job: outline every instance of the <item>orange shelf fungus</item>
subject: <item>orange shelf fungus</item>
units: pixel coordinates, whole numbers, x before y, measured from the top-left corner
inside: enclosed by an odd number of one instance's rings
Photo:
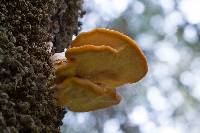
[[[77,77],[73,77],[65,80],[60,84],[57,87],[57,92],[56,94],[58,98],[58,103],[63,106],[67,106],[69,110],[71,110],[77,112],[83,112],[95,110],[99,108],[105,108],[119,103],[121,98],[117,95],[115,91],[105,88],[101,88],[101,87],[95,84],[89,80],[85,79],[75,78]]]
[[[147,61],[143,53],[137,45],[136,42],[129,37],[119,32],[102,28],[98,28],[89,32],[84,32],[78,35],[76,39],[72,42],[71,47],[65,52],[66,60],[62,60],[55,65],[56,71],[56,81],[57,87],[56,96],[59,105],[68,107],[70,111],[81,112],[91,111],[108,107],[119,103],[121,98],[116,92],[116,88],[124,84],[129,83],[134,83],[138,81],[144,77],[148,70]]]

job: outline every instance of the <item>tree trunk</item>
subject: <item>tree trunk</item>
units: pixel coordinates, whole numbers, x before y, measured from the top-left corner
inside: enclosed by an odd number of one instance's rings
[[[59,127],[62,123],[62,119],[64,115],[64,109],[56,105],[56,101],[53,95],[53,89],[49,86],[53,83],[54,75],[54,71],[52,63],[50,59],[52,53],[48,52],[49,47],[46,42],[53,41],[54,43],[54,51],[61,51],[69,45],[73,34],[77,34],[78,30],[80,26],[77,18],[81,15],[81,7],[82,1],[80,0],[19,0],[0,0],[0,133],[15,133],[22,132],[20,133],[35,132],[60,132]],[[55,22],[58,22],[59,29],[56,30],[55,26]],[[60,12],[61,7],[63,9],[63,5],[67,6],[62,10],[65,12]]]

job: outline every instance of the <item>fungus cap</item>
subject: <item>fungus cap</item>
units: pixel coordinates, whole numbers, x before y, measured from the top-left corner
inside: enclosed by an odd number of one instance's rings
[[[95,110],[112,106],[119,103],[121,98],[117,94],[115,88],[121,85],[128,83],[133,83],[138,81],[146,75],[148,69],[147,66],[147,62],[146,58],[143,53],[137,45],[134,40],[127,36],[119,32],[105,29],[101,28],[98,28],[89,32],[79,34],[76,39],[72,43],[71,47],[66,51],[65,55],[67,59],[55,65],[56,71],[56,86],[57,90],[56,92],[56,96],[58,103],[62,106],[67,106],[71,110],[77,112],[83,112]]]
[[[76,74],[76,68],[75,64],[70,62],[65,59],[66,60],[59,60],[54,63],[54,67],[56,71],[55,72],[56,77],[55,82],[57,84],[62,83],[66,78],[75,76]]]
[[[119,32],[105,29],[101,28],[96,29],[89,32],[79,34],[77,38],[73,41],[70,49],[66,53],[66,58],[73,61],[77,66],[77,74],[83,77],[88,77],[92,80],[100,79],[102,80],[106,78],[107,82],[109,75],[111,80],[115,82],[115,87],[122,85],[126,83],[134,83],[140,80],[146,74],[148,69],[147,65],[147,61],[143,53],[137,45],[134,40],[127,36]],[[110,49],[105,49],[106,45]],[[104,54],[109,52],[111,54]],[[104,83],[102,82],[100,81],[100,83]],[[110,83],[105,83],[108,84]]]
[[[121,99],[119,95],[118,96],[115,89],[112,89],[102,88],[97,85],[86,79],[82,79],[73,77],[74,78],[69,78],[65,80],[62,84],[57,85],[56,95],[57,101],[59,105],[68,107],[69,110],[76,112],[82,112],[91,111],[108,107],[119,103]]]
[[[91,45],[101,46],[103,44],[109,46],[118,51],[119,50],[128,45],[134,47],[135,50],[137,50],[137,52],[143,55],[144,55],[143,53],[137,45],[135,41],[131,38],[124,34],[117,31],[112,30],[103,28],[97,28],[88,32],[81,32],[71,44],[71,47],[79,47],[81,46],[90,44]]]
[[[96,75],[96,76],[93,75],[97,73],[95,72],[101,72],[103,71],[101,70],[105,70],[110,66],[104,65],[102,65],[102,63],[105,64],[105,59],[106,57],[106,61],[112,61],[112,57],[115,56],[116,56],[117,51],[112,48],[108,46],[97,46],[91,45],[87,45],[77,48],[70,48],[70,53],[72,49],[75,55],[77,51],[79,55],[79,53],[85,53],[81,58],[80,60],[77,60],[76,57],[74,59],[71,55],[67,62],[61,60],[57,67],[56,68],[56,79],[57,83],[63,82],[62,81],[62,79],[75,76],[75,77],[79,77],[86,78],[92,77],[96,79],[101,76]],[[107,78],[106,77],[106,75],[104,74],[103,79]],[[81,71],[85,71],[86,68],[87,69],[87,73]],[[80,61],[84,61],[87,60],[86,62],[78,62]],[[84,68],[82,69],[80,71],[80,68]],[[84,52],[89,52],[87,53]],[[103,73],[101,73],[101,74],[102,75]],[[89,70],[88,68],[89,66]]]

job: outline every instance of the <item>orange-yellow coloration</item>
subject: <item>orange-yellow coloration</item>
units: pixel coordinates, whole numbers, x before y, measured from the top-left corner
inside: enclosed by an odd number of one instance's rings
[[[86,79],[82,79],[73,77],[74,78],[69,78],[65,80],[60,84],[57,87],[56,95],[58,102],[61,106],[65,106],[69,109],[76,112],[83,112],[95,110],[99,108],[105,108],[119,103],[121,99],[116,93],[115,90],[105,89],[107,88],[101,88],[97,85]]]
[[[57,90],[56,95],[59,104],[63,106],[67,106],[70,110],[75,111],[81,112],[90,111],[107,107],[114,105],[119,103],[120,99],[116,92],[115,88],[124,84],[129,83],[134,83],[140,80],[147,72],[148,68],[146,59],[143,53],[134,41],[129,37],[119,32],[105,29],[101,28],[98,28],[89,32],[79,34],[76,39],[72,43],[71,48],[68,49],[65,55],[66,55],[67,61],[60,61],[62,62],[55,65],[56,71],[56,76]]]
[[[69,77],[74,77],[76,74],[76,68],[75,64],[70,62],[71,61],[64,60],[66,61],[60,61],[60,62],[55,64],[56,66],[55,65],[56,73],[55,71],[56,76],[56,80],[55,81],[57,84],[62,82],[64,80]]]
[[[135,41],[129,37],[124,34],[117,31],[107,29],[103,28],[97,28],[89,32],[83,32],[79,34],[73,42],[72,41],[71,47],[79,47],[85,45],[89,45],[87,44],[99,46],[104,45],[109,46],[118,51],[127,45],[133,47],[138,53],[143,55],[144,56],[143,52],[140,49],[137,45]]]
[[[132,83],[136,82],[142,78],[145,74],[147,70],[146,60],[143,60],[143,56],[142,55],[137,53],[137,51],[128,45],[122,49],[121,49],[117,52],[113,50],[106,49],[101,49],[99,48],[104,46],[95,46],[89,47],[88,45],[84,45],[84,46],[72,48],[69,49],[66,54],[67,59],[72,60],[76,66],[76,74],[80,76],[81,77],[89,79],[95,83],[106,85],[107,87],[111,86],[112,87],[117,87],[126,83]]]

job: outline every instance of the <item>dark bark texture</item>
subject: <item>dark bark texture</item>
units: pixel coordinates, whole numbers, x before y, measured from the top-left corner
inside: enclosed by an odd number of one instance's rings
[[[57,2],[57,7],[52,16],[51,15],[50,31],[53,35],[53,39],[54,49],[55,52],[63,52],[64,48],[69,47],[72,39],[72,35],[77,35],[78,33],[81,29],[81,22],[77,20],[82,17],[86,12],[82,10],[82,8],[83,0],[59,0],[61,1]]]
[[[53,1],[55,0],[0,0],[0,133],[31,133],[60,132],[59,127],[62,123],[62,119],[64,115],[63,108],[57,106],[53,94],[53,90],[50,86],[54,79],[53,66],[50,58],[53,53],[48,53],[48,47],[45,42],[51,41],[59,38],[55,36],[61,36],[61,38],[66,38],[65,42],[66,42],[65,46],[55,42],[54,40],[55,51],[60,51],[64,49],[71,40],[73,34],[77,34],[80,26],[77,18],[81,15],[81,8],[82,0],[67,0],[66,2],[61,0]],[[64,31],[55,32],[55,28],[52,30],[51,22],[59,21],[59,26],[65,24]],[[64,2],[66,7],[65,7],[64,11],[58,15],[60,9],[62,6]],[[60,20],[56,20],[55,16],[59,16],[60,15]]]

